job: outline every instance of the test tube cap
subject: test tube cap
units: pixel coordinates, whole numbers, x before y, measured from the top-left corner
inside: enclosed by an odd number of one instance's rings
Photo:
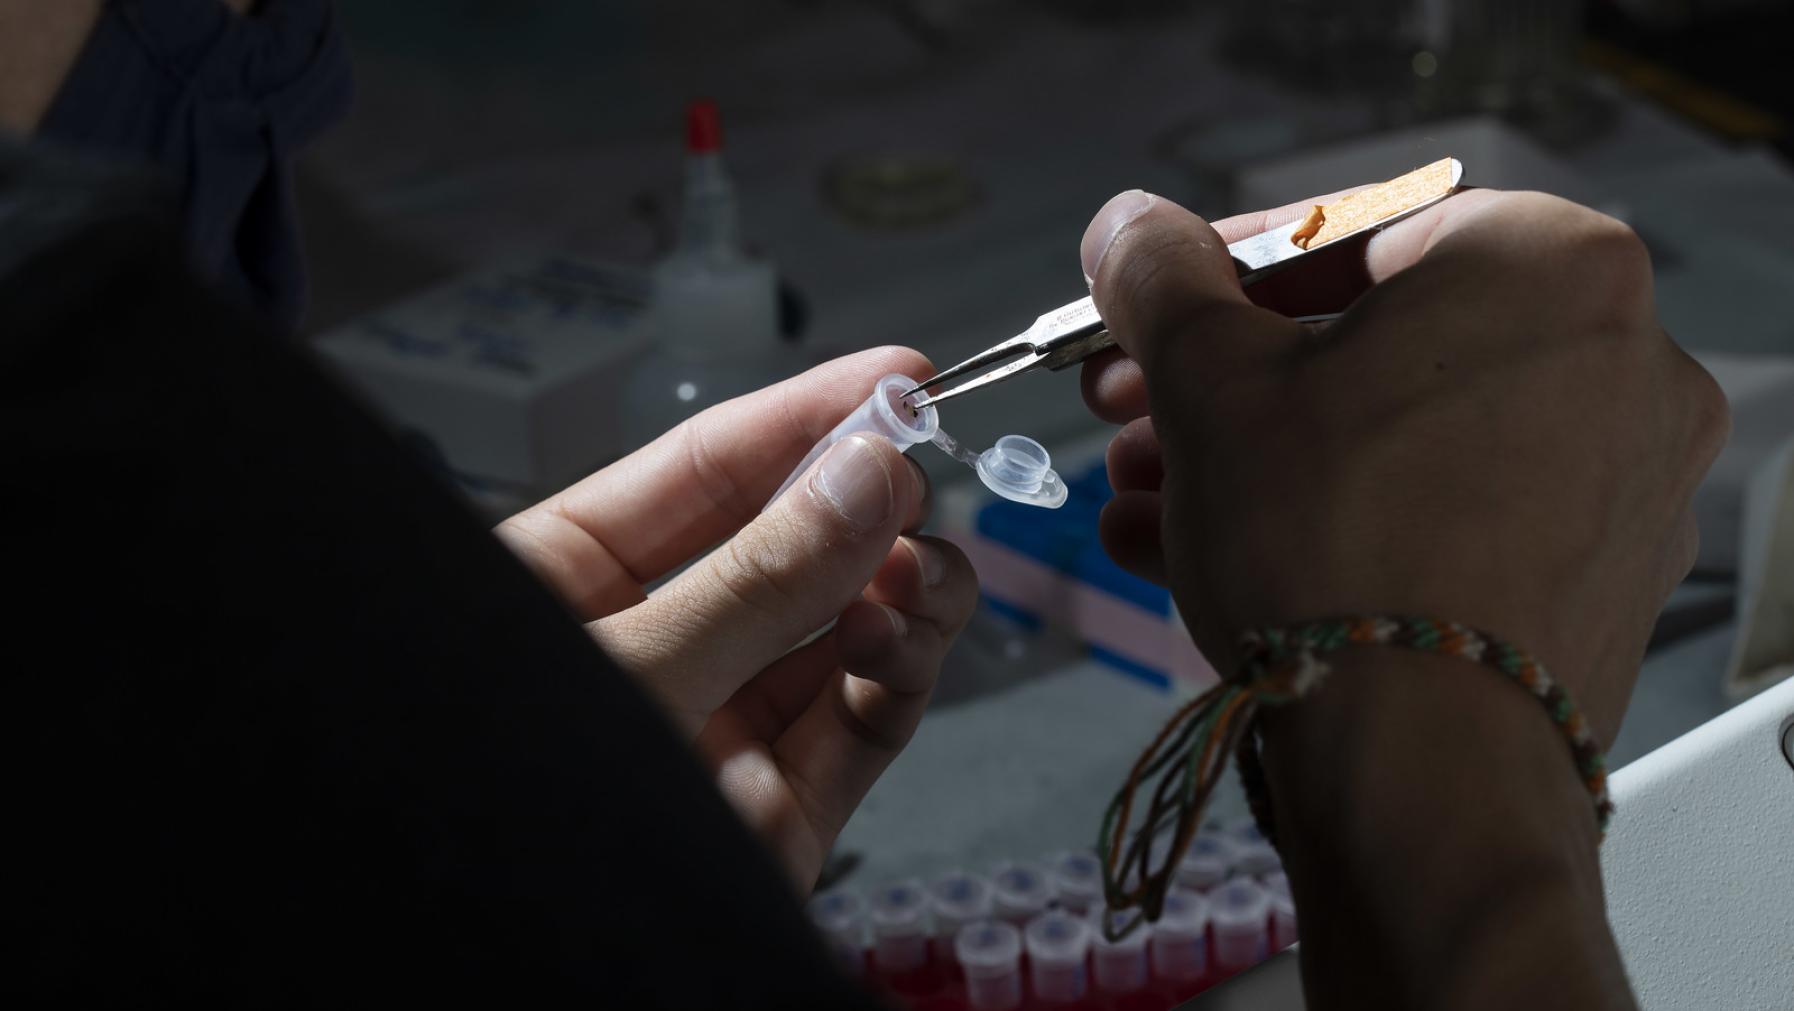
[[[1092,929],[1087,920],[1066,910],[1054,909],[1040,914],[1029,921],[1024,931],[1025,945],[1028,956],[1034,963],[1081,963],[1090,949]]]
[[[1235,846],[1228,836],[1220,832],[1202,831],[1193,838],[1177,869],[1176,880],[1179,885],[1200,890],[1211,889],[1225,880],[1234,861]]]
[[[1073,850],[1054,854],[1045,859],[1058,897],[1063,904],[1081,913],[1101,903],[1103,893],[1102,866],[1095,854],[1089,851]]]
[[[1022,932],[1009,923],[995,920],[984,920],[969,924],[961,929],[954,940],[954,952],[964,971],[970,976],[996,976],[1017,971],[1023,950]]]
[[[975,466],[976,471],[986,486],[1004,498],[1027,504],[1056,509],[1063,505],[1068,496],[1068,488],[1051,466],[1050,454],[1040,443],[1026,436],[1011,433],[998,438],[992,447],[979,456]]]
[[[929,896],[937,919],[951,923],[964,923],[992,917],[994,909],[994,887],[988,878],[968,871],[956,870],[939,876],[928,885]]]
[[[1169,937],[1200,937],[1211,920],[1211,906],[1203,894],[1186,888],[1173,888],[1167,893],[1159,919],[1153,925],[1154,934]]]
[[[927,891],[919,880],[907,879],[887,883],[874,890],[870,895],[869,912],[874,932],[880,936],[923,934],[927,929],[926,917],[929,901]]]
[[[820,930],[831,935],[842,935],[863,930],[867,906],[858,894],[850,890],[839,889],[822,893],[814,897],[808,904],[807,910],[812,921]]]
[[[1045,910],[1057,895],[1047,870],[1030,862],[1018,862],[999,866],[993,878],[995,908],[998,915],[1007,918],[1026,918]]]
[[[1209,893],[1209,915],[1217,933],[1230,932],[1262,931],[1266,928],[1270,907],[1270,897],[1264,888],[1249,878],[1235,878]]]
[[[1153,932],[1153,924],[1143,922],[1117,940],[1109,941],[1103,929],[1106,917],[1108,926],[1118,929],[1140,915],[1139,910],[1125,910],[1113,911],[1104,907],[1091,910],[1089,915],[1092,928],[1091,947],[1100,952],[1126,952],[1144,950]]]

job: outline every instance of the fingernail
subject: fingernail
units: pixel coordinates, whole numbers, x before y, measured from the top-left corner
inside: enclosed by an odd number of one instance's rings
[[[904,538],[903,542],[914,558],[920,572],[924,588],[930,589],[939,586],[944,576],[945,565],[941,552],[932,545],[910,538]]]
[[[841,440],[825,454],[811,482],[812,490],[831,505],[843,519],[860,531],[881,525],[890,515],[894,506],[890,477],[875,445],[867,437],[857,435]]]
[[[1119,232],[1147,211],[1157,202],[1157,196],[1136,189],[1123,192],[1113,197],[1101,208],[1087,228],[1080,245],[1080,258],[1087,283],[1093,284],[1103,258]]]

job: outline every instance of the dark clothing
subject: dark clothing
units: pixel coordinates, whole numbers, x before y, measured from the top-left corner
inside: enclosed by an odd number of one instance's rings
[[[489,531],[304,355],[198,289],[183,272],[177,236],[148,199],[126,195],[69,206],[53,230],[29,181],[69,177],[34,170],[0,147],[0,416],[7,630],[1,738],[12,751],[5,764],[7,972],[0,974],[0,1003],[10,1007],[241,1006],[809,1008],[866,1006],[871,1000],[835,973],[781,872],[737,819],[659,713]]]
[[[327,0],[263,0],[253,17],[238,16],[217,0],[108,0],[86,45],[39,126],[37,137],[69,148],[158,167],[180,191],[188,248],[199,273],[264,314],[283,332],[296,330],[305,299],[305,275],[291,195],[291,161],[296,151],[346,112],[351,89],[348,61]]]

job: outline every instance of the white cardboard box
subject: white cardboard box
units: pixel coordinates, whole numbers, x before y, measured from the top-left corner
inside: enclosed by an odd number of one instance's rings
[[[496,485],[535,495],[556,490],[625,452],[616,405],[630,369],[649,339],[648,282],[643,272],[552,256],[533,262],[490,269],[463,277],[321,336],[316,347],[401,428],[427,439],[455,473],[474,485]]]

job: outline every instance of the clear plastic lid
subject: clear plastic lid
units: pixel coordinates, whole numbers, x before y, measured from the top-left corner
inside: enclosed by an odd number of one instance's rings
[[[1193,838],[1179,865],[1175,876],[1178,884],[1201,890],[1213,888],[1225,880],[1234,859],[1235,844],[1224,834],[1212,831],[1201,831]]]
[[[956,870],[940,876],[930,883],[928,891],[936,918],[944,923],[960,924],[994,916],[994,886],[988,878],[964,870]]]
[[[870,896],[870,917],[874,932],[880,936],[912,935],[927,932],[928,895],[921,883],[915,880],[904,880],[888,883],[874,890]]]
[[[978,457],[975,469],[986,486],[1003,497],[1015,501],[1047,508],[1057,508],[1064,504],[1068,494],[1068,488],[1052,468],[1050,455],[1040,443],[1024,435],[1012,434],[999,437],[993,446]]]
[[[832,936],[858,932],[865,926],[866,905],[857,893],[846,890],[834,890],[817,895],[808,904],[807,910],[812,921],[822,931]]]
[[[1068,911],[1055,909],[1038,915],[1029,921],[1024,931],[1025,945],[1028,956],[1035,964],[1081,964],[1090,950],[1092,929],[1087,920]]]
[[[1142,922],[1126,935],[1115,941],[1108,940],[1103,929],[1103,916],[1107,916],[1109,926],[1118,929],[1140,916],[1139,910],[1108,911],[1104,909],[1093,909],[1089,915],[1092,928],[1091,947],[1098,952],[1126,952],[1144,950],[1153,932],[1153,924]]]
[[[995,907],[997,915],[1007,918],[1025,918],[1045,910],[1056,896],[1054,887],[1046,870],[1035,864],[1023,862],[999,866],[993,877]]]
[[[1250,879],[1235,878],[1209,893],[1210,919],[1217,932],[1245,932],[1249,930],[1262,931],[1266,929],[1270,906],[1270,897],[1265,889]]]
[[[1158,936],[1184,938],[1201,937],[1211,919],[1210,902],[1201,893],[1183,888],[1173,888],[1167,893],[1159,919],[1153,925],[1153,933]]]
[[[1067,851],[1048,856],[1046,863],[1059,899],[1066,906],[1080,912],[1101,904],[1103,893],[1102,866],[1095,854],[1088,851]]]
[[[1023,945],[1021,931],[1009,923],[991,920],[973,922],[962,928],[954,939],[954,952],[961,966],[969,976],[994,976],[1018,971]]]

